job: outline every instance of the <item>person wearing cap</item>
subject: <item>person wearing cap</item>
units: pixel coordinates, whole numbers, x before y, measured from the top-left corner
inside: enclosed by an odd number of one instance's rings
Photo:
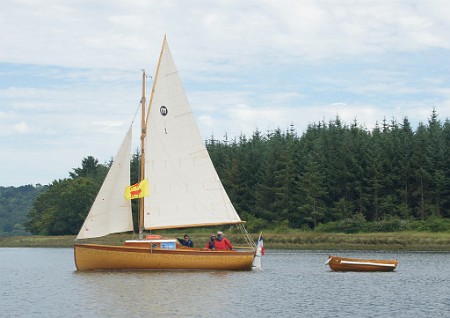
[[[211,234],[210,236],[210,240],[206,243],[205,248],[212,250],[215,250],[216,249],[215,246],[216,237],[215,234]]]
[[[190,238],[188,234],[185,234],[184,236],[184,240],[179,240],[180,244],[187,247],[193,247],[194,245],[192,240],[190,240]]]
[[[228,239],[224,237],[224,236],[223,232],[219,231],[217,233],[217,237],[215,241],[215,246],[216,250],[231,250],[233,249],[232,245]]]

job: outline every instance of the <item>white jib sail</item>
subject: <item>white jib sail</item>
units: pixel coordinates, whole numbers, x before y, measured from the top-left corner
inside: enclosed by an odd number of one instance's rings
[[[125,187],[130,184],[130,163],[131,145],[132,129],[131,126],[118,152],[99,192],[79,233],[76,239],[84,239],[104,236],[109,234],[129,231],[133,231],[133,225],[131,209],[131,201],[125,199],[124,194]]]
[[[190,226],[214,224],[237,223],[241,221],[226,193],[213,165],[197,126],[168,46],[164,40],[158,75],[154,82],[154,94],[147,125],[147,133],[145,147],[146,154],[145,171],[146,177],[149,181],[149,196],[144,199],[144,226],[148,229]]]

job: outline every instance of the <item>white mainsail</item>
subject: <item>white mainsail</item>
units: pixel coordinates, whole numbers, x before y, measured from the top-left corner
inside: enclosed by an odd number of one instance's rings
[[[166,40],[164,39],[162,52],[155,80],[147,124],[147,132],[145,144],[145,174],[149,182],[149,196],[144,199],[144,228],[149,229],[156,229],[221,224],[242,223],[226,193],[213,165],[198,129]]]
[[[133,230],[133,225],[131,207],[131,201],[124,198],[124,188],[130,184],[130,160],[131,148],[132,128],[131,126],[118,152],[99,192],[79,233],[76,239],[83,239],[99,237],[114,233],[124,232]]]

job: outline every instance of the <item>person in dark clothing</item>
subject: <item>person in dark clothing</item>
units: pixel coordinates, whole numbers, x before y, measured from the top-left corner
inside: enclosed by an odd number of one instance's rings
[[[215,243],[216,237],[213,233],[212,235],[211,233],[210,240],[206,243],[205,248],[212,250],[215,250]]]
[[[185,234],[184,236],[184,240],[178,239],[181,245],[188,247],[194,247],[194,243],[193,242],[190,238],[188,234]]]

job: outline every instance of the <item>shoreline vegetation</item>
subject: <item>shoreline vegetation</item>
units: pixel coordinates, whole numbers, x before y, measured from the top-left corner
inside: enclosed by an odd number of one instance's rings
[[[450,252],[450,233],[416,232],[363,233],[352,234],[334,233],[301,232],[291,233],[269,233],[263,233],[265,249],[272,249],[303,250],[360,250],[425,251],[441,251]],[[0,237],[0,247],[25,247],[68,248],[73,246],[75,235],[68,235],[66,236],[18,236]],[[102,244],[119,245],[123,244],[124,239],[137,239],[137,234],[113,234],[102,238],[87,240],[85,242]],[[203,247],[209,237],[209,233],[191,231],[187,231],[190,235],[197,247]],[[226,237],[230,239],[233,246],[238,247],[245,242],[242,234],[226,233]],[[185,232],[169,232],[160,234],[164,236],[181,238]],[[252,234],[253,240],[257,240],[259,234]]]

